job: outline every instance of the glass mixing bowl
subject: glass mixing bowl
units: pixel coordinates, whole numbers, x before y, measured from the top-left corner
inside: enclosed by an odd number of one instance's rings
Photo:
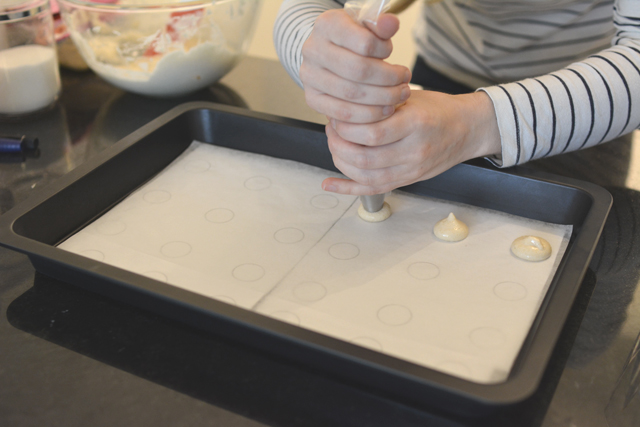
[[[197,1],[161,0],[58,0],[63,18],[72,39],[82,56],[92,70],[110,83],[125,90],[144,95],[162,97],[180,96],[199,90],[216,82],[232,69],[245,54],[254,31],[259,12],[260,0],[201,0]]]

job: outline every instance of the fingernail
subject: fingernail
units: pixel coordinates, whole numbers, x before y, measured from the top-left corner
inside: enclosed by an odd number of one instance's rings
[[[384,116],[388,116],[394,113],[395,109],[395,107],[393,106],[385,106],[382,111],[382,112]]]
[[[335,119],[332,118],[330,121],[331,125],[334,130],[336,130],[336,123]]]
[[[331,184],[326,184],[328,185],[323,185],[323,190],[330,192],[335,192],[337,191],[337,187],[336,186]]]
[[[410,98],[411,93],[411,89],[408,87],[410,86],[407,86],[403,88],[401,92],[401,101],[405,101]]]
[[[409,69],[405,70],[405,74],[404,78],[403,83],[409,83],[411,79],[411,73]]]

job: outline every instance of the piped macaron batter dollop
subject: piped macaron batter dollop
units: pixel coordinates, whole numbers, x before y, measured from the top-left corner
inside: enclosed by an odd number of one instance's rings
[[[550,256],[552,251],[551,246],[548,241],[542,238],[528,235],[529,236],[522,236],[514,240],[511,246],[511,252],[519,258],[529,261],[542,261],[548,259]]]
[[[384,202],[383,206],[379,211],[375,212],[368,212],[362,204],[358,209],[358,216],[362,219],[368,222],[380,222],[385,220],[391,216],[391,209],[388,203]]]
[[[436,223],[433,232],[438,239],[451,242],[457,242],[465,239],[468,235],[469,231],[467,225],[463,222],[457,219],[453,213],[449,213],[448,217]]]

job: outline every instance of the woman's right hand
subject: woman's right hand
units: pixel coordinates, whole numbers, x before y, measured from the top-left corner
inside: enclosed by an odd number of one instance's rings
[[[460,95],[452,95],[431,91],[423,90],[415,92],[391,117],[374,123],[362,124],[347,123],[333,120],[325,127],[329,146],[335,166],[350,179],[333,177],[325,179],[322,186],[324,190],[343,194],[362,195],[383,194],[396,188],[434,177],[459,163],[473,158],[501,154],[501,140],[494,108],[490,97],[483,91]]]
[[[411,93],[408,85],[411,75],[409,68],[399,65],[393,65],[383,61],[391,55],[392,47],[391,37],[399,30],[399,20],[392,14],[381,14],[376,25],[360,25],[342,9],[334,9],[322,13],[316,20],[314,28],[302,48],[303,61],[300,70],[300,77],[304,87],[307,105],[327,117],[350,123],[373,123],[390,116],[395,112],[395,106],[407,100]]]

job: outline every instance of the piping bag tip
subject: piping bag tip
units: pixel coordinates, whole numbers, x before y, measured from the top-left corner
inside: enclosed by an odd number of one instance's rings
[[[379,212],[382,208],[384,204],[385,194],[379,194],[375,195],[365,195],[359,196],[363,207],[366,211],[370,213],[374,213]]]

